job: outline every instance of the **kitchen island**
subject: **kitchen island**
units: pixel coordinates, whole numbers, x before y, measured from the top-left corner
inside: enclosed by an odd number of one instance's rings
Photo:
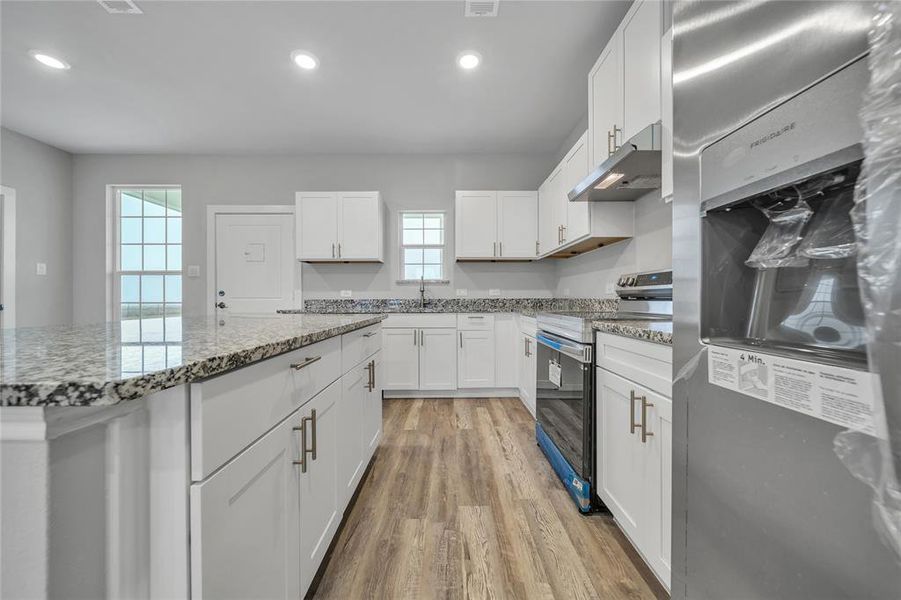
[[[303,595],[318,567],[348,503],[373,455],[381,434],[380,352],[382,315],[286,315],[167,319],[166,339],[141,341],[127,322],[8,330],[0,335],[0,439],[2,446],[2,597],[109,597],[180,598],[218,595],[227,587],[239,595],[243,580],[265,595],[267,589],[249,573],[265,563],[272,588]],[[237,556],[234,535],[252,543],[257,535],[271,536],[273,525],[284,543]],[[247,571],[234,568],[238,559],[247,562]]]

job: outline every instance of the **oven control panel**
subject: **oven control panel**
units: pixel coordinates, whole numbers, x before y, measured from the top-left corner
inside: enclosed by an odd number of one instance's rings
[[[647,297],[672,297],[672,269],[625,274],[618,279],[616,287],[617,294],[622,297],[642,296]]]

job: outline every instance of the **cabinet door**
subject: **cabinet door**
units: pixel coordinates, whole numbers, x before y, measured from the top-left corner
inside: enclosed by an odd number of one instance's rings
[[[661,138],[662,144],[661,196],[665,199],[671,197],[673,193],[673,99],[672,78],[672,29],[670,28],[663,37],[661,43],[661,110],[662,132]]]
[[[534,191],[498,191],[497,196],[498,222],[498,256],[506,258],[533,258],[538,255],[536,251],[538,236],[538,193]]]
[[[517,358],[518,338],[518,329],[512,314],[498,314],[494,319],[495,344],[494,348],[495,364],[495,387],[502,388],[516,388],[518,384],[517,373],[518,362]]]
[[[461,389],[468,388],[488,388],[495,387],[495,359],[494,332],[490,330],[475,330],[471,331],[459,331],[458,336],[458,370],[457,387]]]
[[[395,390],[414,390],[419,389],[419,330],[412,328],[383,328],[382,333],[383,355],[382,384],[384,389]]]
[[[660,56],[662,31],[663,3],[656,0],[640,0],[633,5],[622,24],[623,48],[623,131],[624,139],[628,139],[649,125],[661,119],[660,90]]]
[[[647,438],[644,447],[649,463],[645,494],[648,502],[647,515],[648,520],[647,535],[643,543],[645,547],[642,551],[655,573],[669,588],[671,575],[672,485],[672,400],[645,388],[641,388],[641,393],[651,405],[647,410],[646,420],[649,433],[654,434]],[[640,404],[635,411],[640,414]]]
[[[364,464],[368,462],[377,447],[381,437],[382,427],[382,354],[380,350],[370,358],[371,364],[370,385],[366,387],[366,392],[363,397],[364,404],[363,409],[363,438]]]
[[[420,390],[456,390],[457,360],[455,342],[456,329],[446,328],[428,328],[420,330],[420,343],[419,364]]]
[[[645,488],[649,466],[646,452],[642,446],[639,428],[632,431],[631,423],[639,423],[640,401],[631,402],[630,393],[641,395],[641,388],[625,379],[603,369],[597,368],[597,466],[599,483],[598,494],[613,514],[622,529],[637,547],[645,537],[644,530],[647,526]]]
[[[576,143],[567,155],[564,161],[564,191],[563,196],[567,215],[566,226],[564,233],[564,242],[568,243],[579,239],[589,234],[591,229],[590,212],[591,206],[589,202],[568,202],[568,192],[580,182],[588,173],[587,138],[587,130]]]
[[[601,54],[588,76],[589,98],[589,129],[588,146],[589,172],[610,156],[614,142],[608,139],[608,134],[613,134],[614,126],[621,132],[623,120],[622,53],[622,42],[621,31],[619,28],[614,34]],[[622,144],[622,137],[620,133],[616,138],[615,143]]]
[[[338,194],[331,192],[297,192],[296,197],[295,215],[297,220],[297,238],[298,260],[329,260],[337,258],[339,207]]]
[[[559,195],[560,183],[563,171],[561,162],[546,180],[539,190],[539,231],[540,251],[542,255],[549,253],[558,248],[561,244],[560,199]]]
[[[365,363],[354,367],[342,376],[341,381],[342,386],[340,402],[337,409],[337,420],[341,427],[341,442],[337,448],[337,459],[338,501],[342,509],[347,504],[361,477],[364,465],[363,431],[364,427],[364,404],[368,394],[369,371]]]
[[[192,485],[190,490],[191,548],[191,576],[192,598],[284,598],[293,600],[302,597],[299,563],[299,509],[298,484],[299,468],[292,463],[299,458],[299,436],[291,429],[300,423],[295,412],[282,425],[269,432],[204,482]]]
[[[520,335],[517,351],[519,362],[519,386],[520,396],[522,401],[533,417],[535,416],[536,402],[536,370],[535,345],[535,339],[527,335]]]
[[[300,483],[300,565],[302,592],[300,598],[305,594],[327,550],[341,520],[341,514],[338,503],[337,459],[338,435],[337,411],[341,398],[341,380],[333,383],[300,409],[300,415],[311,418],[305,423],[307,447],[312,452],[306,452],[303,460],[307,462],[306,473],[299,466],[295,471]],[[249,597],[263,597],[261,593],[252,593]],[[345,441],[342,426],[341,445]]]
[[[338,258],[350,260],[383,261],[382,242],[382,214],[378,192],[343,192],[339,194],[341,210],[340,215],[340,230]]]
[[[456,196],[455,224],[456,258],[492,258],[498,256],[497,205],[497,193],[493,191],[457,191]]]

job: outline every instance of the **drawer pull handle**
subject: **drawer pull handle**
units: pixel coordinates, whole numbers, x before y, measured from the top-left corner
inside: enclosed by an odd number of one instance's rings
[[[302,417],[300,427],[293,427],[293,431],[300,431],[301,436],[300,451],[300,460],[293,461],[293,464],[300,465],[302,474],[307,471],[307,465],[306,456],[307,450],[306,437],[306,422],[310,420],[310,417]]]
[[[478,315],[474,315],[472,316],[467,316],[467,319],[483,319],[486,317]]]
[[[368,377],[366,385],[367,389],[371,392],[374,386],[373,379],[373,362],[371,361],[364,367],[368,372]]]
[[[634,390],[630,390],[630,433],[634,435],[636,428],[641,426],[635,422],[634,418],[635,408],[635,404],[639,397],[635,394]],[[641,399],[644,400],[643,396]]]
[[[642,403],[641,410],[641,426],[642,432],[641,439],[642,443],[647,443],[647,438],[653,436],[653,432],[649,432],[647,429],[647,408],[655,406],[653,405],[655,404],[647,402],[646,397],[642,396],[641,399]]]
[[[369,338],[377,334],[376,330],[363,335],[362,337],[367,338]]]
[[[310,420],[312,424],[312,448],[311,453],[313,461],[317,459],[317,437],[316,433],[317,429],[317,420],[316,409],[311,409],[311,415]]]
[[[322,356],[316,356],[312,357],[307,357],[303,362],[291,364],[290,367],[295,370],[300,370],[320,360],[321,360]]]

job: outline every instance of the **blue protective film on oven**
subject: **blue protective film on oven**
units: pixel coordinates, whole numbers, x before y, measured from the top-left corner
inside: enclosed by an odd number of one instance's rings
[[[589,482],[579,477],[544,431],[539,423],[536,423],[536,440],[556,473],[575,502],[581,512],[586,513],[590,511],[591,493]]]

